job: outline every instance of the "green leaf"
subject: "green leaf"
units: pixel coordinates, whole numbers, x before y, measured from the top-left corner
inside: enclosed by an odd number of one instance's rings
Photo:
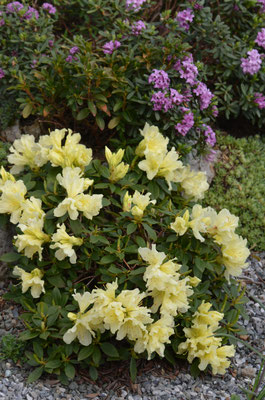
[[[105,127],[105,122],[103,118],[98,115],[96,117],[96,122],[101,131],[103,131]]]
[[[98,366],[100,362],[101,358],[101,352],[99,348],[100,347],[94,347],[94,349],[92,357],[94,363]]]
[[[33,108],[31,104],[27,104],[24,108],[22,112],[23,119],[24,118],[28,118],[31,113]]]
[[[100,264],[109,264],[111,263],[117,259],[116,255],[112,254],[104,256],[103,256],[100,261]]]
[[[31,383],[39,379],[42,374],[44,371],[44,367],[42,366],[38,368],[37,368],[31,373],[30,374],[27,379],[27,383]]]
[[[192,377],[197,378],[199,376],[200,372],[201,372],[199,368],[198,368],[200,361],[197,357],[195,360],[193,360],[190,370]]]
[[[58,360],[52,360],[48,361],[45,365],[45,368],[51,369],[55,369],[60,367],[62,363],[61,361],[57,359]]]
[[[70,226],[74,234],[77,235],[81,234],[83,230],[83,227],[80,221],[78,219],[76,220],[70,220]]]
[[[14,262],[18,260],[21,256],[21,254],[10,252],[8,253],[3,254],[0,258],[1,261],[6,262]]]
[[[97,109],[95,105],[92,101],[88,101],[88,107],[94,117],[95,117],[97,113]]]
[[[75,366],[74,368],[73,364],[69,363],[67,363],[65,367],[65,372],[66,376],[70,379],[73,379],[75,375]]]
[[[135,382],[137,375],[137,366],[135,358],[131,358],[130,363],[130,375],[132,382]]]
[[[76,119],[78,120],[82,120],[86,118],[87,118],[88,114],[89,116],[90,110],[87,108],[85,108],[81,110],[77,115]]]
[[[47,278],[46,278],[49,282],[52,285],[56,287],[61,288],[65,287],[65,283],[61,276],[59,275],[56,275],[52,276],[47,276]]]
[[[43,357],[43,348],[39,343],[35,341],[33,344],[33,348],[34,352],[38,357],[40,359],[44,358]]]
[[[131,224],[130,222],[127,226],[127,235],[129,235],[133,233],[137,228],[137,224],[133,222]]]
[[[90,366],[89,369],[89,374],[92,380],[95,381],[98,379],[98,373],[97,369],[93,366]]]
[[[115,347],[115,346],[110,343],[106,342],[102,343],[101,342],[100,346],[102,350],[107,356],[115,358],[119,358],[119,354]]]
[[[38,336],[38,332],[35,332],[25,331],[21,333],[19,337],[19,340],[24,341],[32,339]]]
[[[111,119],[108,124],[108,128],[110,129],[114,129],[119,123],[121,118],[119,117],[115,117]]]
[[[149,237],[153,240],[156,241],[157,239],[157,237],[156,233],[147,223],[143,223],[143,226],[146,231],[147,232]]]
[[[78,355],[78,361],[81,361],[89,357],[93,352],[94,348],[92,345],[81,349]]]

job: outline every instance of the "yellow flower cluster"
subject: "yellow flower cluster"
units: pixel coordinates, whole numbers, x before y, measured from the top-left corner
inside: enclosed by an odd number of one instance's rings
[[[8,160],[13,166],[10,172],[16,174],[23,170],[25,166],[29,166],[32,169],[38,169],[49,161],[51,162],[52,166],[60,166],[63,168],[68,166],[73,167],[79,167],[83,169],[92,161],[92,150],[79,143],[81,135],[77,133],[73,134],[71,130],[64,129],[60,130],[57,129],[48,135],[40,136],[39,143],[35,143],[35,139],[33,135],[23,135],[20,139],[16,139],[10,149],[11,153],[8,157]],[[63,146],[62,142],[65,137],[65,143]],[[68,132],[66,139],[65,136],[66,132]]]
[[[119,149],[117,153],[112,153],[109,148],[105,145],[105,156],[107,160],[109,167],[110,175],[109,180],[114,183],[122,179],[127,173],[129,168],[129,164],[124,164],[124,162],[121,162],[124,155],[124,151],[123,149]]]
[[[180,275],[177,271],[180,269],[181,265],[173,262],[175,260],[170,260],[164,263],[163,262],[166,257],[165,253],[156,251],[156,245],[152,245],[152,249],[146,248],[139,248],[138,251],[143,260],[149,264],[144,274],[143,278],[146,283],[148,293],[153,297],[154,303],[152,309],[151,307],[152,312],[156,312],[160,306],[160,314],[164,317],[175,317],[178,312],[184,313],[188,311],[189,307],[189,297],[194,293],[189,284],[189,277],[180,280]]]
[[[130,196],[128,192],[126,192],[123,201],[123,211],[130,211],[134,217],[135,221],[139,221],[143,218],[144,212],[146,208],[149,204],[156,204],[156,200],[150,200],[151,193],[149,192],[144,195],[139,193],[138,191],[135,191],[134,195]]]
[[[187,230],[191,228],[195,237],[202,242],[205,240],[201,233],[210,234],[216,243],[221,246],[222,255],[220,258],[220,262],[226,266],[225,276],[229,281],[229,276],[239,276],[244,268],[248,266],[246,260],[250,254],[250,253],[247,247],[247,240],[237,235],[235,231],[238,225],[238,218],[232,214],[225,208],[218,213],[210,207],[204,208],[200,205],[197,204],[192,207],[191,220],[188,209],[182,217],[177,216],[175,220],[170,226],[179,236],[184,235]]]
[[[221,346],[222,339],[214,336],[214,332],[219,328],[219,321],[223,318],[223,314],[216,311],[209,311],[212,305],[203,301],[198,310],[194,315],[191,328],[184,328],[184,332],[187,340],[179,345],[178,350],[180,354],[188,352],[188,361],[192,362],[194,358],[198,357],[200,360],[199,369],[204,370],[210,364],[212,368],[213,374],[224,374],[226,369],[230,366],[230,361],[226,358],[234,356],[235,352],[234,346]]]
[[[173,318],[164,316],[159,320],[154,322],[150,315],[151,311],[146,307],[141,305],[142,301],[147,295],[146,293],[140,293],[139,289],[129,290],[122,290],[119,295],[115,295],[119,284],[115,281],[106,285],[106,289],[94,289],[91,293],[86,291],[83,295],[77,294],[73,295],[74,299],[78,302],[80,311],[76,314],[72,313],[68,313],[68,318],[74,322],[74,326],[67,331],[63,336],[63,340],[69,345],[76,337],[82,345],[88,346],[91,342],[96,330],[104,331],[109,330],[116,335],[117,340],[121,340],[125,338],[135,342],[134,351],[141,353],[147,350],[149,360],[152,353],[156,352],[163,357],[164,353],[165,343],[170,343],[169,338],[174,332],[173,328],[174,324]]]
[[[146,122],[144,129],[139,131],[144,138],[139,144],[136,150],[136,154],[140,157],[144,157],[146,158],[138,163],[139,168],[147,173],[147,177],[150,181],[155,177],[164,177],[168,184],[170,191],[172,188],[172,182],[180,183],[180,185],[184,192],[184,196],[188,198],[192,198],[196,200],[203,198],[205,192],[209,187],[205,172],[198,172],[190,170],[190,167],[185,167],[179,159],[179,155],[176,151],[174,147],[169,151],[167,149],[169,139],[164,137],[159,131],[158,127],[150,125]]]
[[[90,195],[82,193],[90,187],[93,183],[93,180],[82,178],[83,173],[79,167],[74,168],[68,167],[63,168],[62,174],[58,174],[56,178],[60,185],[65,188],[67,193],[67,197],[54,209],[54,215],[59,218],[68,212],[70,219],[75,220],[78,218],[78,211],[84,212],[82,213],[87,219],[91,219],[95,216],[99,214],[99,212],[102,207],[102,201],[103,195],[101,194]]]

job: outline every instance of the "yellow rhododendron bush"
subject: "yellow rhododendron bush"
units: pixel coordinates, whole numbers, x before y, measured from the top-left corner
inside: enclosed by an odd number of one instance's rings
[[[105,162],[94,159],[91,149],[80,143],[80,135],[66,129],[56,130],[36,141],[32,136],[26,134],[12,144],[8,160],[10,167],[1,169],[0,190],[0,217],[8,216],[17,229],[14,238],[14,252],[5,254],[1,259],[10,263],[14,279],[9,293],[5,297],[20,303],[25,312],[20,315],[26,327],[20,338],[28,344],[27,356],[29,364],[37,368],[28,377],[31,382],[44,372],[57,374],[63,382],[74,377],[76,368],[88,369],[92,379],[97,379],[97,368],[107,361],[129,361],[131,374],[134,378],[138,359],[160,357],[174,364],[178,358],[187,358],[195,371],[210,368],[213,374],[225,374],[235,350],[231,334],[241,334],[245,331],[236,323],[240,314],[245,315],[244,304],[247,300],[237,278],[246,267],[249,254],[245,240],[236,233],[238,219],[225,208],[218,213],[210,207],[204,208],[199,204],[209,186],[204,173],[194,171],[185,163],[156,126],[150,126],[146,123],[140,131],[142,138],[135,149],[128,145],[125,149],[105,147]]]

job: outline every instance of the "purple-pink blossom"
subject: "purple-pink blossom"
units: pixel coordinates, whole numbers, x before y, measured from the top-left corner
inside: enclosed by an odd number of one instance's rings
[[[182,136],[186,136],[186,135],[193,126],[194,124],[194,117],[192,112],[188,112],[190,113],[185,114],[183,120],[175,126],[175,128]]]
[[[173,104],[177,104],[177,105],[181,104],[184,100],[184,96],[181,94],[176,90],[171,88],[170,91],[170,97],[172,101]]]
[[[212,113],[214,117],[217,117],[219,113],[218,109],[216,105],[215,104],[212,108]]]
[[[169,111],[168,110],[173,108],[175,104],[180,105],[183,100],[183,96],[176,90],[171,88],[168,93],[168,91],[164,90],[163,92],[159,91],[153,94],[151,98],[151,102],[153,103],[153,109],[154,111],[158,111],[162,110],[165,112]]]
[[[77,46],[72,47],[69,51],[69,52],[72,56],[73,55],[77,53],[78,51],[79,53],[79,47]]]
[[[213,162],[215,162],[216,158],[216,154],[217,152],[215,150],[211,149],[210,150],[206,157],[205,156],[206,161]]]
[[[0,19],[0,27],[4,25],[5,25],[5,21],[2,17],[2,19]]]
[[[258,72],[261,67],[262,60],[260,55],[258,51],[255,49],[254,49],[247,52],[248,56],[247,58],[241,58],[241,66],[244,74],[248,73],[252,75],[253,75]]]
[[[258,93],[254,93],[254,103],[256,103],[257,104],[259,109],[264,109],[265,107],[265,97],[262,93],[256,92]]]
[[[22,4],[18,1],[13,1],[15,2],[8,3],[6,7],[7,11],[8,12],[13,13],[19,11],[24,8],[23,4]]]
[[[110,41],[106,43],[105,44],[103,47],[103,52],[106,54],[112,54],[114,50],[118,49],[121,45],[122,44],[118,41],[116,40],[114,41]]]
[[[33,18],[34,16],[37,20],[39,18],[39,14],[37,10],[34,8],[30,6],[29,5],[28,9],[23,16],[23,18],[29,20]]]
[[[70,55],[68,55],[65,60],[67,61],[65,62],[72,62],[73,61],[73,57]]]
[[[148,82],[154,84],[154,88],[160,89],[164,90],[168,88],[170,84],[170,80],[168,75],[164,70],[160,70],[154,69],[150,76],[149,77]]]
[[[146,29],[146,27],[145,23],[141,20],[138,21],[133,23],[132,26],[132,33],[133,35],[138,36],[142,31]]]
[[[214,95],[211,92],[204,83],[200,82],[199,81],[197,86],[193,91],[196,95],[200,97],[200,109],[203,110],[209,107],[209,106]]]
[[[139,11],[144,3],[147,1],[145,0],[126,0],[126,9],[128,10]]]
[[[5,74],[5,73],[1,67],[0,69],[0,79],[4,78]]]
[[[192,9],[188,8],[180,12],[178,12],[176,19],[179,23],[179,26],[187,31],[189,30],[189,22],[190,24],[193,20],[194,16]]]
[[[54,45],[54,41],[53,40],[49,40],[48,43],[50,48],[52,48]]]
[[[206,137],[206,142],[209,146],[213,147],[215,145],[216,141],[216,137],[215,133],[210,126],[204,124],[203,126],[206,128],[204,132],[204,136]]]
[[[56,11],[56,6],[55,8],[52,4],[45,2],[44,4],[43,2],[42,8],[47,11],[48,11],[49,14],[55,14],[57,10]]]
[[[262,28],[260,32],[259,31],[257,37],[255,41],[257,44],[265,49],[265,28]]]
[[[193,86],[196,82],[196,78],[198,74],[198,70],[196,66],[195,66],[193,62],[193,58],[192,54],[188,54],[190,55],[184,57],[182,61],[180,60],[177,61],[174,66],[174,69],[180,73],[181,78],[186,80],[186,82]]]

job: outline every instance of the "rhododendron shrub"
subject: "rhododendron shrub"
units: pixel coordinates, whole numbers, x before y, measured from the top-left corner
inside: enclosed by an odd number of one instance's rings
[[[77,127],[82,134],[89,136],[88,141],[102,145],[116,131],[122,137],[138,137],[141,126],[140,115],[151,125],[157,125],[175,144],[182,153],[188,152],[191,144],[205,154],[209,153],[214,141],[207,139],[209,129],[216,114],[216,99],[203,80],[202,67],[193,56],[191,46],[187,44],[181,35],[183,24],[192,23],[193,18],[191,14],[179,14],[179,19],[165,20],[162,16],[157,24],[146,22],[146,12],[151,5],[146,1],[128,2],[119,2],[103,0],[99,8],[96,1],[91,1],[87,4],[81,1],[70,2],[66,1],[55,2],[56,11],[45,3],[39,8],[39,19],[33,18],[28,22],[26,33],[24,30],[24,18],[16,13],[11,14],[7,12],[7,6],[2,6],[5,24],[0,30],[4,30],[6,45],[9,39],[9,30],[14,23],[16,30],[15,37],[34,41],[35,50],[27,51],[27,47],[17,49],[17,53],[23,53],[18,62],[13,58],[18,56],[7,50],[1,66],[0,78],[10,89],[10,93],[18,98],[19,107],[23,117],[36,116],[54,129],[62,126]],[[66,18],[70,15],[74,18],[75,12],[79,13],[77,18],[78,26]],[[40,34],[41,27],[40,22],[48,19],[47,29]],[[64,26],[69,26],[66,39],[64,33]],[[60,26],[63,18],[68,22]],[[210,134],[215,137],[213,129]]]
[[[27,342],[28,349],[26,353],[30,364],[36,368],[29,377],[29,381],[36,379],[44,372],[58,374],[63,383],[74,377],[76,368],[88,368],[92,379],[97,379],[97,368],[108,361],[130,360],[132,373],[140,358],[164,357],[174,364],[178,357],[187,357],[195,369],[204,370],[209,367],[214,374],[224,374],[236,349],[221,334],[241,334],[245,331],[236,323],[240,314],[245,315],[244,304],[247,300],[236,279],[246,267],[249,254],[245,240],[236,233],[238,219],[226,209],[217,212],[210,207],[203,208],[199,203],[209,186],[204,173],[194,171],[182,161],[181,157],[159,129],[146,123],[140,131],[137,148],[128,146],[115,152],[105,147],[105,160],[99,161],[93,157],[92,150],[79,143],[81,136],[67,129],[55,130],[37,141],[30,135],[25,135],[15,141],[7,158],[11,169],[2,167],[0,183],[0,214],[9,216],[16,229],[13,252],[5,254],[1,259],[10,263],[14,279],[6,298],[19,302],[24,310],[20,316],[26,328],[19,338]]]

